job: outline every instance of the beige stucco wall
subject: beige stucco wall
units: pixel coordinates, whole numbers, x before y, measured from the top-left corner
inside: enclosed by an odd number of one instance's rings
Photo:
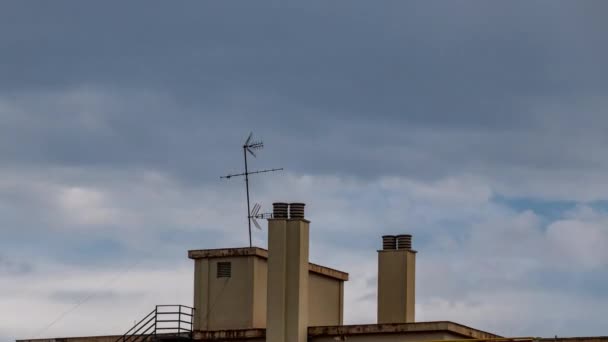
[[[195,287],[194,304],[197,309],[195,313],[195,330],[212,330],[245,329],[253,327],[253,298],[254,262],[253,257],[231,257],[227,258],[199,259],[195,260]],[[216,274],[218,262],[231,262],[231,278],[217,278]]]
[[[199,309],[195,311],[194,330],[214,330],[266,328],[267,300],[267,278],[268,270],[267,259],[257,256],[234,256],[230,257],[195,259],[194,276],[194,307]],[[343,313],[343,281],[310,271],[308,289],[308,310],[310,325],[342,325]],[[228,261],[232,263],[232,278],[216,278],[217,262]]]
[[[343,323],[343,283],[322,275],[311,273],[309,275],[309,326],[340,325]]]
[[[383,250],[378,252],[378,302],[377,311],[378,323],[410,323],[415,321],[415,259],[416,253],[409,250]]]
[[[254,286],[253,293],[254,293],[253,302],[253,320],[252,328],[265,328],[266,326],[267,291],[267,275],[268,269],[266,260],[258,257],[252,258],[254,266],[254,278],[253,282]]]
[[[268,281],[266,342],[307,342],[309,291],[308,293],[309,278],[309,222],[303,219],[269,219],[268,232]]]

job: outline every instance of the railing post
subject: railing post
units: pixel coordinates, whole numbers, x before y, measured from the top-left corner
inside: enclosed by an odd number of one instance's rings
[[[154,330],[153,334],[154,334],[156,340],[157,332],[157,328],[158,312],[158,305],[156,305],[155,310],[154,326]]]
[[[190,324],[190,328],[191,336],[192,338],[192,333],[194,329],[193,328],[193,324],[194,316],[195,312],[193,311],[197,310],[195,308],[191,308]]]
[[[181,332],[181,305],[179,305],[178,308],[178,336]]]
[[[194,313],[195,309],[191,307],[179,304],[181,305],[156,305],[154,310],[147,315],[124,334],[118,338],[115,342],[151,342],[152,338],[157,339],[159,334],[159,330],[167,330],[167,333],[170,334],[177,330],[177,335],[180,337],[183,329],[186,337],[192,338],[193,334]],[[190,316],[189,320],[183,319],[184,327],[182,327],[182,316]],[[176,321],[173,315],[177,315],[177,328],[174,324]],[[158,326],[159,322],[167,325]],[[174,311],[176,307],[179,311]],[[159,309],[164,309],[164,311],[159,311]],[[186,309],[186,312],[181,311]]]

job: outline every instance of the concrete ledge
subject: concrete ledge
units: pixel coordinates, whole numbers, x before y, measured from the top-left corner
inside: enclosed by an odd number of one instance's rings
[[[223,340],[235,340],[252,339],[256,339],[265,338],[266,333],[266,329],[243,329],[239,330],[229,330],[207,331],[195,331],[193,334],[193,340],[205,341],[208,340],[212,341]]]
[[[104,336],[95,336],[73,337],[50,338],[28,339],[19,339],[15,342],[114,342],[118,339],[124,335],[106,335]]]
[[[268,258],[268,251],[264,249],[257,247],[243,247],[241,248],[229,248],[213,249],[191,250],[188,251],[188,257],[191,259],[196,259],[217,258],[228,257],[251,256],[258,256],[264,258]]]
[[[466,338],[483,339],[500,338],[500,336],[448,321],[439,321],[437,322],[398,323],[392,324],[379,324],[357,325],[331,326],[313,327],[309,327],[308,331],[309,337],[328,336],[334,336],[374,334],[387,334],[406,333],[429,332],[448,332],[459,335]],[[596,341],[588,341],[591,342],[598,342]]]
[[[427,322],[396,324],[376,324],[360,325],[328,326],[308,327],[309,338],[328,336],[373,335],[409,333],[448,332],[460,335],[464,338],[482,340],[500,338],[500,336],[452,322],[447,321]],[[241,330],[199,331],[193,332],[193,340],[204,341],[222,341],[255,339],[259,340],[265,338],[265,329],[245,329]],[[15,340],[19,342],[114,342],[123,335],[108,335],[104,336],[69,337],[57,338],[25,339]],[[608,336],[592,336],[588,337],[548,338],[534,338],[535,342],[608,342]]]
[[[561,338],[563,337],[547,338],[540,338],[539,341],[544,342],[608,342],[608,336],[592,336],[588,337],[567,337]]]
[[[486,339],[501,338],[498,335],[475,329],[459,324],[447,321],[440,321],[436,322],[403,323],[395,324],[379,324],[308,327],[308,334],[309,340],[318,337],[338,337],[342,336],[363,335],[402,334],[410,334],[434,332],[447,332],[461,336],[467,339]],[[245,329],[243,330],[201,331],[196,331],[193,336],[195,340],[208,341],[225,340],[256,339],[261,339],[265,338],[266,329]],[[577,340],[575,341],[562,341],[565,342],[608,342],[607,340]]]
[[[188,258],[193,259],[221,258],[230,257],[239,257],[254,256],[266,259],[268,258],[268,251],[265,249],[257,247],[245,247],[241,248],[231,248],[215,249],[193,250],[188,251]],[[349,278],[349,274],[341,271],[313,263],[309,263],[309,271],[315,273],[343,281],[347,281]]]

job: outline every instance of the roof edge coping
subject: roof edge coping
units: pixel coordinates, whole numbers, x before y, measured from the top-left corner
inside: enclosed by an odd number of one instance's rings
[[[242,247],[238,248],[205,249],[197,250],[188,250],[188,258],[195,260],[199,259],[233,257],[241,257],[254,256],[266,259],[268,258],[268,250],[258,247]],[[348,273],[338,270],[309,262],[309,272],[315,273],[343,281],[348,281],[349,277]]]

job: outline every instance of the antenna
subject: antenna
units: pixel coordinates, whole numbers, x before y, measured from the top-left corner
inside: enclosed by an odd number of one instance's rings
[[[262,229],[256,219],[268,219],[273,217],[272,215],[274,214],[270,213],[259,213],[260,208],[261,210],[261,205],[257,203],[256,203],[253,208],[250,216],[253,223],[255,227],[261,230]]]
[[[253,140],[253,132],[251,132],[247,138],[243,146],[244,166],[245,170],[243,173],[231,174],[219,177],[222,179],[229,179],[233,177],[245,176],[247,207],[247,213],[249,236],[249,246],[252,247],[252,238],[251,223],[253,222],[257,229],[262,229],[256,219],[257,218],[268,218],[270,214],[264,213],[259,215],[259,210],[261,209],[261,205],[257,203],[254,206],[252,210],[250,207],[249,175],[263,173],[279,171],[283,170],[283,168],[277,168],[253,171],[251,172],[248,171],[248,161],[247,157],[248,153],[255,158],[257,157],[255,151],[262,149],[264,145],[262,141]]]

